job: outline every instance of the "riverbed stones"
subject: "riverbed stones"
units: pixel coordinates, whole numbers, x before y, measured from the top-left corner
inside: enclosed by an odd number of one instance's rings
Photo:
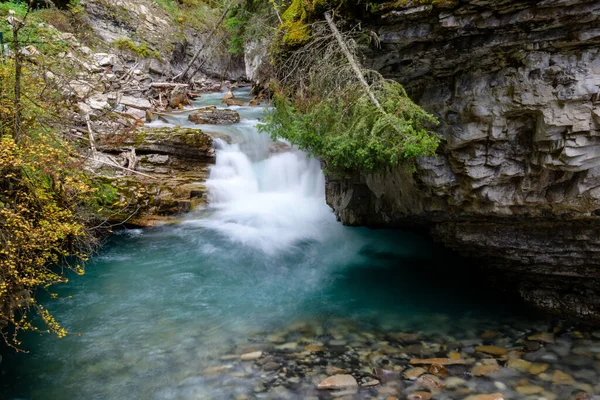
[[[519,385],[516,387],[516,391],[520,394],[528,396],[531,395],[540,394],[544,392],[544,388],[540,386],[529,384],[525,384],[527,385]]]
[[[405,371],[404,371],[403,375],[405,379],[411,380],[415,380],[419,377],[427,372],[427,370],[423,368],[419,367],[414,367],[416,368],[411,368]]]
[[[470,362],[464,359],[442,358],[431,358],[425,359],[413,358],[409,360],[409,364],[416,365],[430,365],[435,364],[444,366],[451,365],[455,365],[466,364]]]
[[[252,352],[246,353],[241,355],[240,358],[243,361],[249,361],[256,360],[262,357],[263,354],[262,351],[254,351],[256,352]]]
[[[445,366],[438,364],[432,364],[429,369],[428,372],[429,373],[436,376],[441,377],[445,377],[449,374],[447,369]]]
[[[536,341],[544,343],[549,343],[547,344],[555,343],[555,337],[553,333],[547,332],[539,332],[541,333],[537,333],[530,335],[527,339],[529,340]]]
[[[552,375],[552,383],[555,385],[574,385],[576,382],[574,378],[568,374],[560,370],[555,370],[553,374]]]
[[[423,388],[436,393],[441,391],[446,385],[437,377],[428,373],[417,378],[416,383]]]
[[[481,394],[471,395],[465,398],[464,400],[503,400],[505,399],[502,393],[494,393],[490,394]]]
[[[346,374],[340,374],[329,377],[322,381],[317,385],[317,388],[323,390],[329,390],[340,389],[355,388],[359,386],[356,380],[352,375]]]
[[[219,366],[207,368],[201,371],[202,374],[207,375],[212,375],[221,373],[230,369],[234,367],[231,365],[221,365],[223,366]]]
[[[418,391],[416,392],[411,393],[405,398],[408,400],[427,400],[431,399],[432,395],[432,393],[423,391]]]
[[[503,368],[502,367],[496,363],[497,364],[483,364],[474,366],[471,372],[473,376],[486,376],[494,373],[499,371]]]
[[[476,346],[475,349],[477,351],[488,354],[497,356],[501,356],[505,355],[508,351],[504,348],[499,346]]]
[[[385,369],[386,368],[375,368],[374,373],[383,384],[399,380],[400,378],[401,371]],[[421,369],[425,374],[425,370],[421,368]]]

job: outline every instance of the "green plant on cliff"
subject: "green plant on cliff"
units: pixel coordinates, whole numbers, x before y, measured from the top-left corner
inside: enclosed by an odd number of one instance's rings
[[[284,138],[325,161],[330,170],[354,169],[363,170],[374,170],[393,166],[404,160],[422,156],[434,155],[440,140],[433,130],[437,122],[436,118],[425,111],[412,101],[399,83],[385,78],[375,71],[363,68],[359,65],[356,40],[361,32],[354,32],[343,37],[324,24],[312,24],[313,36],[309,42],[281,61],[279,68],[279,85],[275,87],[274,106],[261,128],[276,138]]]
[[[127,38],[119,38],[112,43],[115,47],[121,50],[125,50],[130,51],[143,58],[154,58],[159,60],[161,59],[160,54],[157,50],[151,50],[146,43],[141,43],[140,45],[136,45],[131,39]]]

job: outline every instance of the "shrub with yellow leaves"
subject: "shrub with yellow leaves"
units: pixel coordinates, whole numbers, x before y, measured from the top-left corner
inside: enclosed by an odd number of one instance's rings
[[[60,131],[60,123],[55,117],[70,106],[57,90],[45,85],[37,64],[23,66],[21,80],[22,100],[19,104],[21,122],[19,135],[14,134],[15,107],[14,94],[15,60],[8,59],[0,62],[0,334],[9,346],[20,349],[19,333],[25,329],[53,333],[61,337],[67,333],[35,297],[38,290],[49,290],[50,285],[67,282],[66,271],[71,270],[83,275],[83,264],[97,242],[90,226],[92,221],[97,221],[96,208],[104,202],[99,197],[99,188],[87,175],[83,167],[83,161]],[[51,119],[56,125],[48,123]]]

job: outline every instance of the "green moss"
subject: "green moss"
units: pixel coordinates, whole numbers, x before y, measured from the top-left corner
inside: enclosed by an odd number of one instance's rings
[[[283,32],[283,42],[288,46],[293,47],[300,46],[306,43],[310,40],[310,28],[308,24],[308,14],[303,0],[293,0],[291,4],[281,16],[282,20],[281,28]]]
[[[137,46],[130,38],[120,38],[115,41],[111,44],[121,50],[131,51],[141,57],[146,58],[154,58],[161,61],[160,53],[155,50],[151,50],[145,42]]]

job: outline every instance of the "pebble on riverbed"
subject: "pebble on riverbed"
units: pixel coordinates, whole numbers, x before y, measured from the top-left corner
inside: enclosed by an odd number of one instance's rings
[[[220,385],[227,380],[232,387],[247,387],[247,393],[234,396],[246,395],[253,399],[357,399],[361,398],[422,400],[429,399],[492,400],[517,399],[532,400],[589,400],[600,394],[600,335],[573,333],[566,329],[551,334],[527,331],[505,325],[485,330],[481,334],[475,330],[449,329],[443,332],[408,332],[380,329],[366,330],[346,321],[333,325],[319,326],[313,322],[299,323],[283,331],[252,337],[247,344],[239,344],[218,358],[231,364],[210,366],[202,370],[202,375]],[[539,343],[535,347],[526,343]]]

